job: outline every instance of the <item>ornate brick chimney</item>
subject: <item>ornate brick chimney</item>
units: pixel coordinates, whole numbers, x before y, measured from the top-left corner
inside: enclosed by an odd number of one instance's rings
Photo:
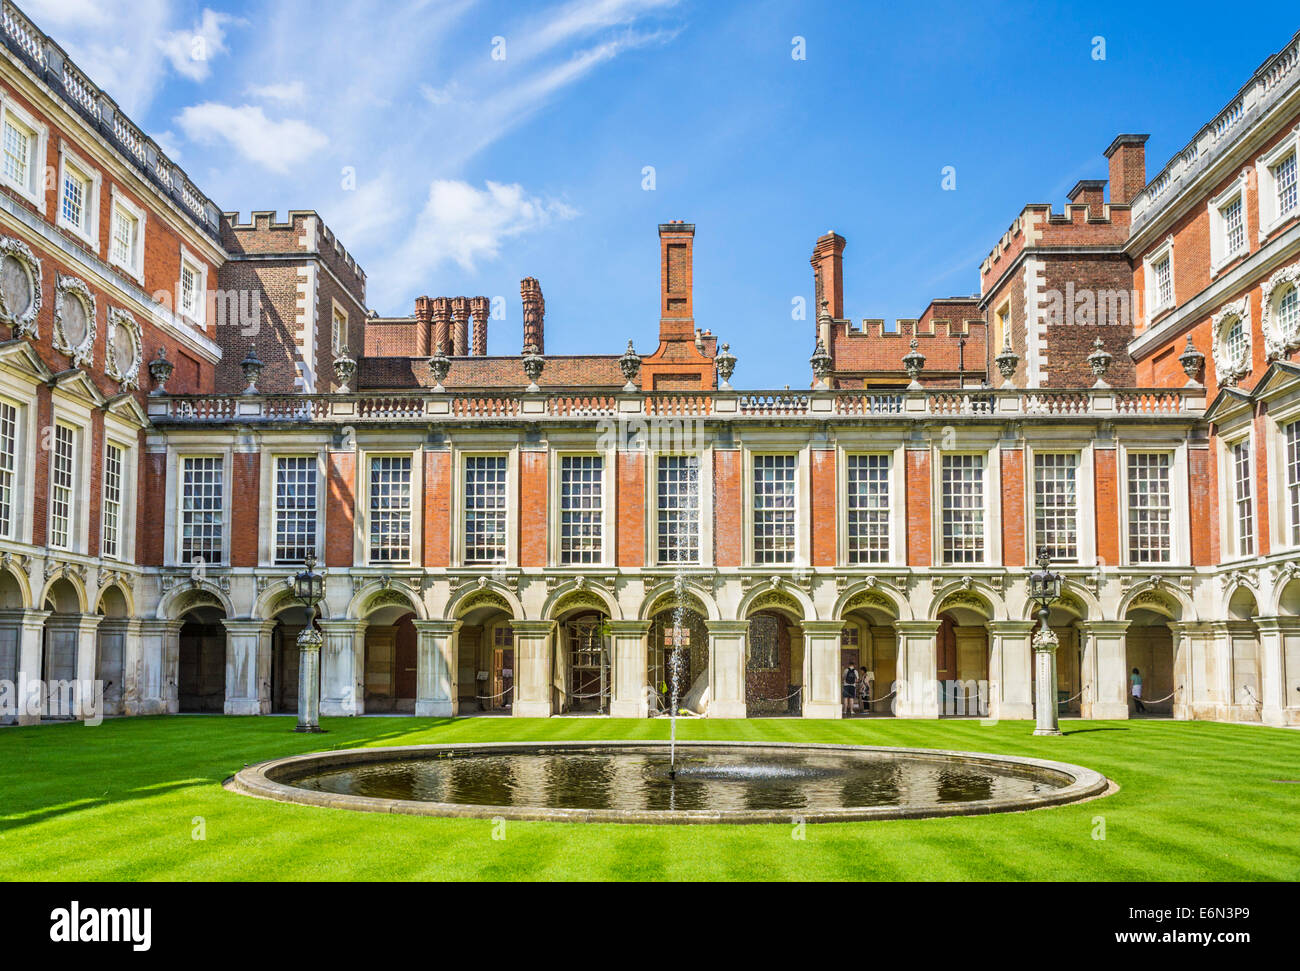
[[[846,242],[845,238],[829,231],[817,240],[810,262],[814,270],[814,303],[811,316],[815,321],[823,312],[823,301],[827,302],[826,309],[833,320],[844,318],[842,255]]]
[[[466,356],[469,352],[469,300],[464,297],[456,297],[451,299],[452,321],[452,356]]]
[[[475,356],[487,356],[487,337],[490,302],[486,296],[479,296],[471,299],[470,306],[473,319],[471,354]]]
[[[422,357],[430,355],[431,351],[432,306],[433,302],[428,296],[416,297],[414,314],[416,329],[415,354]]]
[[[1149,137],[1145,134],[1120,134],[1104,152],[1109,161],[1110,201],[1111,205],[1128,205],[1146,185],[1145,144]]]
[[[452,350],[450,327],[450,301],[445,297],[439,297],[432,300],[433,334],[432,340],[433,350],[441,349],[443,353],[450,354]]]
[[[695,226],[681,221],[673,221],[658,226],[661,246],[661,308],[660,341],[693,341],[695,334],[693,312],[693,239]]]
[[[523,307],[523,345],[526,349],[530,344],[535,347],[539,354],[544,353],[544,326],[545,304],[540,284],[535,278],[530,277],[521,280],[521,295]]]

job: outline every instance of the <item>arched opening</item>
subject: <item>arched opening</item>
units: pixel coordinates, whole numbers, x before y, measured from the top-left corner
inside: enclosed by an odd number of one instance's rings
[[[608,631],[609,616],[604,610],[580,607],[561,614],[557,619],[556,684],[556,710],[560,712],[608,713],[612,690],[611,646]]]
[[[1229,645],[1230,681],[1230,702],[1234,709],[1234,716],[1243,720],[1259,720],[1262,703],[1260,633],[1255,621],[1259,613],[1255,597],[1247,587],[1239,586],[1229,599],[1227,628]]]
[[[848,707],[850,716],[859,714],[888,715],[892,713],[890,694],[897,675],[898,659],[898,641],[895,626],[896,614],[885,598],[876,593],[853,598],[843,612],[843,628],[841,632],[840,667],[841,693],[843,697],[847,670],[851,666],[856,668],[857,675]]]
[[[1281,591],[1278,602],[1278,614],[1282,619],[1281,648],[1283,668],[1282,675],[1282,706],[1287,709],[1300,708],[1300,579],[1292,579]]]
[[[791,599],[768,596],[757,599],[747,615],[748,629],[746,640],[745,697],[747,717],[783,715],[801,715],[804,659],[804,639],[801,627],[802,613]]]
[[[42,645],[42,665],[41,678],[43,685],[42,718],[73,718],[77,715],[75,701],[79,661],[79,646],[81,603],[76,587],[65,577],[55,581],[45,595],[44,610],[50,612],[44,623]]]
[[[123,714],[126,641],[128,632],[127,627],[130,611],[126,596],[120,588],[114,585],[106,589],[100,597],[98,612],[103,619],[96,631],[97,647],[96,679],[102,684],[103,696],[103,713],[107,715]]]
[[[417,651],[418,637],[413,622],[416,616],[409,603],[402,598],[403,603],[385,602],[366,615],[367,624],[364,641],[364,704],[366,713],[414,713],[417,691]]]
[[[216,606],[207,605],[192,607],[181,616],[182,624],[179,634],[178,703],[180,713],[224,713],[225,689],[227,634],[222,622],[225,618],[224,610]]]
[[[514,696],[515,649],[511,613],[494,604],[473,607],[461,617],[462,625],[457,635],[459,714],[476,712],[504,714],[512,711]]]
[[[0,679],[12,684],[17,683],[21,649],[21,621],[25,605],[23,590],[17,578],[8,569],[0,569]],[[16,712],[11,714],[0,710],[0,723],[16,718]]]
[[[988,717],[989,711],[990,638],[987,624],[992,610],[981,598],[971,594],[959,594],[947,598],[937,617],[940,625],[936,635],[936,678],[939,689],[939,713],[941,717]]]
[[[1171,716],[1173,711],[1174,679],[1173,637],[1169,622],[1172,618],[1167,608],[1153,600],[1149,605],[1131,605],[1126,614],[1129,626],[1126,632],[1126,666],[1130,717]]]
[[[648,663],[649,680],[654,687],[658,712],[670,711],[674,685],[679,707],[701,715],[707,714],[710,697],[709,672],[709,636],[705,618],[698,610],[684,607],[661,610],[652,617]]]
[[[298,714],[300,653],[297,638],[307,624],[308,609],[298,604],[292,604],[274,613],[275,623],[271,632],[271,665],[270,698],[271,712],[275,714]],[[322,671],[318,671],[318,677],[323,677]],[[318,629],[320,624],[312,623]]]

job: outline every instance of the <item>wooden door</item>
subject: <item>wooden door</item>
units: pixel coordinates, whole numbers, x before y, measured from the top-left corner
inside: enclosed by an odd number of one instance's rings
[[[377,630],[367,629],[365,640],[365,703],[367,711],[392,711],[394,703],[394,675],[396,636],[391,628]]]

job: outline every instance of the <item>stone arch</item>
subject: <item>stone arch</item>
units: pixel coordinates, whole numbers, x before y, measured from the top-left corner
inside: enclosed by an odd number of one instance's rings
[[[837,599],[832,615],[833,619],[842,620],[848,612],[861,608],[874,608],[893,612],[896,620],[909,621],[913,619],[909,600],[895,588],[867,580],[852,585]]]
[[[205,580],[188,585],[175,587],[161,598],[155,614],[156,618],[162,620],[177,620],[188,611],[205,606],[215,607],[223,611],[228,619],[238,616],[227,594],[214,584]]]
[[[361,620],[376,609],[386,606],[407,606],[420,621],[428,619],[423,599],[418,593],[405,584],[390,581],[386,584],[376,580],[362,586],[354,595],[349,604],[345,614],[347,618]]]
[[[555,620],[564,612],[579,608],[584,608],[603,612],[612,620],[622,620],[623,616],[616,599],[600,586],[588,583],[579,584],[576,579],[556,588],[548,597],[541,612],[544,619]]]
[[[1273,616],[1300,616],[1300,574],[1293,574],[1288,577],[1284,576],[1275,587],[1271,604],[1271,612]]]
[[[122,617],[131,617],[135,615],[134,600],[130,590],[124,584],[110,583],[99,590],[96,600],[95,612],[103,611],[106,616],[117,618]]]
[[[1087,588],[1080,584],[1067,580],[1062,584],[1062,597],[1053,605],[1053,609],[1060,607],[1075,613],[1080,620],[1097,621],[1103,619],[1103,612],[1099,601]],[[1021,620],[1036,620],[1039,608],[1032,598],[1025,597]]]
[[[930,603],[926,616],[927,619],[936,619],[945,610],[960,607],[971,609],[981,614],[989,621],[1008,619],[1005,601],[986,583],[965,579],[961,579],[947,584],[940,588]]]
[[[0,608],[9,609],[22,609],[34,606],[29,579],[25,571],[13,564],[0,565]]]
[[[84,583],[72,572],[62,571],[47,581],[36,604],[42,610],[47,600],[54,596],[56,604],[56,611],[62,613],[87,613],[89,609],[89,599]],[[56,590],[65,585],[75,594],[75,604],[68,603],[64,596],[55,596]]]
[[[525,618],[525,611],[517,596],[505,585],[495,581],[489,581],[464,585],[453,593],[443,610],[443,618],[448,621],[461,618],[473,610],[486,606],[493,606],[509,614],[513,620],[521,620]]]
[[[257,595],[250,616],[255,619],[272,620],[281,612],[292,607],[302,607],[301,602],[297,600],[290,586],[280,581],[269,585]],[[326,598],[316,605],[317,620],[326,620],[331,617]]]
[[[1164,615],[1173,621],[1188,622],[1197,620],[1197,615],[1193,605],[1187,594],[1174,584],[1166,583],[1154,584],[1146,582],[1129,591],[1121,600],[1117,613],[1117,619],[1123,620],[1133,608],[1145,608]]]
[[[738,607],[737,614],[738,619],[744,620],[752,613],[759,610],[776,610],[798,615],[801,621],[813,621],[818,619],[818,614],[811,598],[798,585],[787,583],[763,583],[755,586],[743,597]]]
[[[671,581],[657,585],[646,593],[638,612],[638,620],[649,620],[662,611],[676,607],[675,584]],[[716,621],[722,618],[715,599],[702,586],[687,581],[684,585],[684,598],[686,608],[694,611],[709,620]]]

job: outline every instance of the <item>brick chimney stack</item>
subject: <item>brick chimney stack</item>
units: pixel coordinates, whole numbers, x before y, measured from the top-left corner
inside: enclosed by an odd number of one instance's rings
[[[673,221],[658,226],[661,246],[661,308],[660,341],[693,341],[695,336],[693,313],[693,239],[695,226],[681,221]]]
[[[466,356],[469,352],[469,301],[464,297],[456,297],[451,299],[452,321],[452,349],[451,353],[455,356]]]
[[[416,356],[428,356],[431,352],[430,341],[431,337],[432,305],[433,301],[427,296],[416,297],[414,314],[416,330],[415,352]]]
[[[1145,144],[1150,135],[1142,134],[1120,134],[1103,153],[1109,159],[1110,201],[1111,205],[1128,205],[1146,185]]]
[[[433,350],[440,349],[446,354],[450,354],[452,349],[450,326],[450,301],[445,297],[432,299],[433,335],[431,342]]]
[[[471,354],[475,356],[487,356],[487,335],[490,300],[484,296],[471,298],[470,307],[473,319]]]
[[[523,309],[523,345],[525,349],[531,344],[535,347],[538,353],[544,353],[544,326],[545,304],[540,284],[534,277],[522,279],[520,287]]]
[[[812,315],[814,321],[821,316],[823,299],[828,302],[827,310],[833,319],[844,319],[842,255],[846,244],[845,238],[833,232],[828,232],[817,240],[810,262],[814,270],[815,293]]]
[[[1106,182],[1102,180],[1080,180],[1068,194],[1068,198],[1072,204],[1088,206],[1089,218],[1101,219],[1103,215],[1104,193]]]

